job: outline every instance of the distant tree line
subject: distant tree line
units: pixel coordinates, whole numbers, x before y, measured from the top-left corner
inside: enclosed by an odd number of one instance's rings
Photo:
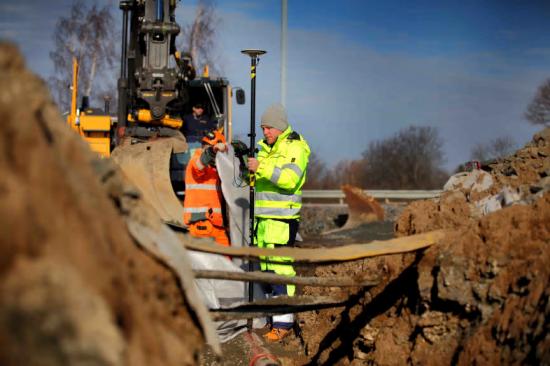
[[[445,162],[442,140],[436,127],[409,126],[384,139],[370,142],[359,159],[344,160],[329,168],[319,157],[315,152],[311,153],[305,189],[338,189],[345,184],[349,184],[365,189],[441,189],[451,174],[442,167]],[[510,155],[516,150],[517,145],[511,136],[501,136],[484,143],[478,143],[471,150],[469,159],[484,162],[494,159],[498,159]],[[455,169],[454,173],[462,171],[466,167],[462,164]]]
[[[316,154],[312,154],[308,171],[308,179],[305,186],[306,189],[337,189],[344,184],[349,184],[366,189],[437,189],[441,188],[449,176],[442,166],[445,161],[442,141],[436,128],[424,126],[410,126],[385,139],[371,142],[362,153],[360,159],[341,161],[330,169],[320,160]]]
[[[517,147],[515,142],[511,136],[502,136],[494,139],[486,143],[479,143],[472,148],[470,156],[471,159],[483,162],[488,160],[501,158],[511,154],[515,151]]]

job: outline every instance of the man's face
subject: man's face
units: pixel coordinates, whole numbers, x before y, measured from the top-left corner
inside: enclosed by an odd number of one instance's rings
[[[266,126],[261,126],[264,136],[268,144],[270,145],[274,144],[277,139],[279,135],[281,135],[283,131],[280,130],[272,127]]]
[[[202,116],[203,112],[204,114],[204,109],[201,107],[193,107],[192,110],[193,110],[193,114],[196,116]]]

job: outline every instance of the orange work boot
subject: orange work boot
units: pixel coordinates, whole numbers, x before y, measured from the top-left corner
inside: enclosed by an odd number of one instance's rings
[[[268,342],[276,342],[280,341],[290,333],[290,329],[276,328],[272,328],[270,332],[264,334],[264,336]]]

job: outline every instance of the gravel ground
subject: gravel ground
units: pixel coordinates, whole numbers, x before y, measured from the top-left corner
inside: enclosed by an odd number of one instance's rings
[[[302,220],[300,226],[300,234],[305,240],[318,237],[327,232],[335,230],[343,226],[347,220],[348,214],[347,206],[311,205],[305,205],[302,209]],[[384,232],[388,231],[387,227],[392,225],[399,216],[408,203],[385,203],[381,205],[384,208],[385,216],[383,223],[372,223],[374,227],[381,225],[385,227]],[[379,239],[378,237],[369,240]]]

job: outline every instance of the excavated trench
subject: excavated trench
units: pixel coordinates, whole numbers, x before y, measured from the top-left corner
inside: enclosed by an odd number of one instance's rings
[[[381,278],[381,282],[372,288],[301,287],[301,293],[314,296],[343,295],[348,298],[342,306],[297,314],[299,328],[279,345],[268,347],[286,365],[345,365],[538,364],[550,364],[550,283],[550,128],[535,135],[532,142],[511,156],[485,165],[484,170],[458,176],[439,199],[414,202],[405,208],[390,231],[387,223],[352,227],[322,236],[334,241],[363,242],[373,233],[392,236],[406,236],[444,228],[448,234],[437,244],[421,251],[301,268],[301,273],[324,277]],[[106,162],[98,162],[83,142],[68,129],[51,102],[44,83],[26,70],[21,56],[12,46],[1,44],[0,49],[0,118],[2,122],[0,165],[3,174],[0,191],[0,364],[54,365],[88,362],[103,365],[197,365],[205,337],[174,273],[135,244],[123,219],[124,201],[136,195],[124,184],[107,186],[99,178],[117,174]],[[303,216],[315,222],[308,233],[337,228],[334,223],[315,221],[319,211]],[[244,354],[235,352],[233,365]]]

